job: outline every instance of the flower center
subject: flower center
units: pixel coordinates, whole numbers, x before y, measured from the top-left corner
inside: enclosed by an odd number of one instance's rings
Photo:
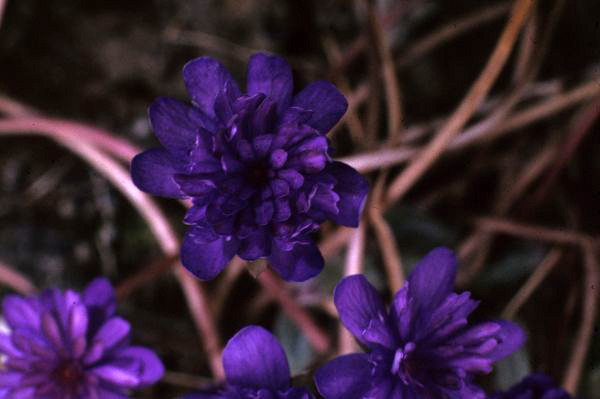
[[[248,184],[252,185],[256,187],[262,187],[269,182],[271,173],[270,169],[266,163],[262,162],[256,162],[248,168],[247,177],[249,179]]]
[[[413,371],[413,366],[410,358],[416,347],[415,343],[409,342],[402,347],[403,348],[398,348],[395,352],[391,370],[392,374],[399,376],[405,384],[409,384],[409,380],[411,380],[411,374]]]
[[[77,385],[82,381],[84,374],[81,368],[77,362],[71,359],[62,362],[59,366],[54,369],[53,375],[55,379],[60,385],[69,390],[74,390]]]

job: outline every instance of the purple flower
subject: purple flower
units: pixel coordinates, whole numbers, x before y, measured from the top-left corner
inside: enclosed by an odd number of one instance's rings
[[[556,386],[550,377],[542,374],[531,374],[522,381],[514,386],[506,392],[498,393],[489,396],[489,399],[571,399],[572,397],[564,390]]]
[[[184,266],[202,280],[209,280],[218,275],[235,254],[245,260],[267,259],[278,274],[288,281],[303,281],[318,274],[323,266],[323,259],[310,235],[327,219],[342,225],[357,227],[368,189],[365,179],[352,168],[340,162],[332,161],[328,139],[325,135],[345,113],[347,102],[341,93],[330,83],[317,81],[293,96],[292,69],[279,57],[258,54],[249,59],[246,93],[242,93],[226,69],[211,57],[202,57],[189,62],[183,69],[183,77],[192,101],[191,106],[170,98],[158,98],[149,109],[150,123],[162,146],[139,154],[132,161],[131,171],[133,182],[142,190],[155,195],[172,198],[191,198],[194,204],[183,221],[190,226],[183,241],[181,259]]]
[[[350,276],[342,280],[335,289],[334,300],[342,322],[361,344],[370,349],[370,353],[351,354],[339,357],[322,366],[316,373],[315,379],[318,390],[327,399],[360,399],[364,398],[399,399],[477,399],[485,397],[484,393],[472,380],[475,373],[490,373],[494,362],[516,350],[524,342],[524,334],[518,326],[504,321],[483,323],[472,327],[467,324],[467,317],[478,305],[467,292],[458,294],[452,292],[456,269],[456,261],[450,250],[439,248],[429,253],[414,269],[403,288],[397,292],[388,311],[372,285],[361,275]]]
[[[99,278],[91,282],[81,295],[70,290],[63,293],[57,289],[49,290],[37,297],[6,296],[3,301],[3,316],[10,332],[0,333],[0,352],[4,357],[0,373],[0,398],[31,399],[126,399],[130,390],[148,386],[158,381],[164,372],[162,363],[153,352],[146,348],[129,345],[130,327],[128,322],[114,315],[116,306],[114,291],[107,279]]]
[[[219,388],[187,395],[182,399],[313,399],[312,395],[302,388],[295,388],[291,386],[290,370],[285,352],[275,337],[263,328],[256,326],[248,326],[238,332],[227,344],[223,352],[222,359],[226,376],[227,384]]]

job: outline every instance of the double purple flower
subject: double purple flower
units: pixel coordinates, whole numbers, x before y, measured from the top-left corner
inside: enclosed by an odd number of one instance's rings
[[[154,352],[146,348],[129,345],[130,327],[128,322],[114,314],[116,306],[114,291],[107,279],[99,278],[90,283],[81,295],[72,291],[49,290],[38,297],[23,298],[15,295],[4,297],[2,309],[9,331],[0,333],[0,353],[4,356],[0,373],[0,399],[126,399],[130,390],[146,387],[158,381],[163,375],[164,367]]]
[[[276,338],[262,327],[250,326],[239,331],[227,344],[223,352],[222,359],[227,381],[225,385],[216,389],[199,392],[185,396],[183,399],[313,399],[312,395],[302,388],[295,388],[291,386],[290,370],[285,352]]]
[[[474,399],[485,398],[485,394],[473,381],[474,374],[491,372],[493,362],[515,351],[524,342],[524,334],[518,326],[505,321],[490,322],[472,326],[468,326],[467,317],[478,305],[467,292],[460,294],[452,293],[456,269],[456,260],[448,249],[439,248],[431,252],[415,267],[404,286],[395,296],[389,309],[385,307],[377,291],[362,275],[349,276],[340,282],[334,291],[334,301],[343,324],[370,352],[345,355],[332,360],[317,371],[315,379],[319,391],[325,399]]]
[[[489,399],[572,399],[571,395],[561,388],[556,386],[551,378],[543,374],[531,374],[522,381],[508,390],[509,391],[496,393],[490,396]]]
[[[346,112],[347,103],[343,95],[330,83],[318,80],[294,96],[291,67],[280,57],[257,54],[250,59],[247,74],[246,93],[242,92],[227,70],[211,57],[202,57],[189,62],[183,70],[185,84],[192,100],[192,106],[167,97],[157,99],[149,110],[151,125],[162,146],[142,153],[133,158],[131,169],[133,181],[142,190],[155,195],[172,198],[191,198],[194,204],[183,221],[190,226],[184,238],[181,253],[182,264],[200,279],[209,280],[218,275],[235,254],[246,260],[267,259],[276,272],[289,281],[303,281],[318,274],[323,266],[323,258],[310,236],[326,219],[342,225],[357,227],[368,189],[365,179],[348,165],[331,160],[331,151],[326,134]]]

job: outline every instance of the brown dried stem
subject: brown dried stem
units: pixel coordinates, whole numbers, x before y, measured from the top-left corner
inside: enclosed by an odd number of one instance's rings
[[[502,313],[502,317],[506,319],[512,319],[518,311],[526,302],[532,294],[540,285],[546,277],[559,261],[562,254],[562,250],[557,247],[551,249],[546,256],[523,285],[509,302]]]
[[[267,269],[258,276],[257,280],[269,295],[275,298],[285,312],[290,318],[302,331],[311,345],[317,352],[322,354],[327,352],[330,347],[330,339],[328,335],[319,328],[307,313],[289,295],[285,287],[282,286],[279,278],[271,270]]]
[[[584,241],[582,247],[584,259],[585,276],[583,280],[583,298],[581,322],[580,328],[576,336],[573,341],[574,346],[565,373],[562,385],[571,394],[575,396],[582,373],[585,360],[587,355],[594,329],[594,323],[596,318],[600,279],[599,270],[600,266],[598,262],[597,254],[591,241]]]
[[[4,285],[12,289],[22,295],[27,296],[35,293],[38,291],[34,284],[24,275],[15,270],[14,268],[0,261],[0,282]]]
[[[373,190],[372,196],[371,205],[368,209],[369,221],[375,232],[378,244],[383,256],[384,265],[388,279],[388,284],[392,293],[396,292],[402,288],[405,278],[401,258],[397,248],[396,241],[392,230],[382,214],[382,209],[380,203],[385,186],[385,179],[387,174],[383,173],[378,179]]]
[[[499,39],[497,44],[484,69],[456,110],[450,117],[448,121],[439,131],[426,148],[415,157],[401,174],[391,183],[386,196],[386,203],[392,203],[401,198],[430,167],[446,148],[467,122],[488,93],[508,58],[520,31],[527,18],[535,0],[518,0],[513,7],[510,19]]]

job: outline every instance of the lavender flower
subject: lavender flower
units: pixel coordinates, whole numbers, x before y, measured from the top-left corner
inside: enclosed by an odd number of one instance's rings
[[[325,219],[347,226],[357,227],[368,189],[365,179],[349,166],[331,159],[331,152],[326,134],[345,113],[347,101],[331,83],[316,81],[294,96],[291,68],[279,57],[257,54],[249,60],[247,78],[247,92],[243,94],[226,69],[212,58],[202,57],[189,62],[183,69],[184,80],[192,101],[191,106],[169,98],[158,98],[149,109],[151,125],[162,146],[139,154],[132,161],[131,172],[134,183],[142,190],[155,195],[172,198],[191,198],[194,204],[183,221],[190,226],[183,241],[181,259],[185,267],[202,280],[209,280],[218,275],[235,254],[245,260],[267,259],[276,272],[289,281],[303,281],[318,274],[323,266],[323,258],[310,236]]]
[[[187,395],[182,399],[310,399],[314,397],[304,389],[291,387],[290,370],[285,352],[275,337],[263,328],[256,326],[249,326],[239,331],[227,344],[223,352],[223,366],[226,374],[227,384],[218,388]]]
[[[0,352],[4,357],[0,370],[0,398],[35,399],[125,399],[130,390],[148,386],[158,381],[164,372],[163,365],[154,353],[148,349],[129,345],[130,325],[124,320],[114,315],[116,306],[113,288],[106,279],[100,278],[91,282],[81,295],[72,291],[49,290],[38,297],[22,297],[11,294],[3,299],[3,315],[9,327],[9,332],[0,334]]]
[[[374,288],[362,275],[350,276],[342,280],[335,289],[334,300],[342,322],[361,344],[370,349],[370,353],[351,354],[339,357],[322,366],[316,373],[315,379],[319,392],[327,399],[352,399],[375,398],[406,399],[477,399],[485,397],[484,393],[473,381],[474,373],[489,373],[494,362],[516,350],[525,341],[522,329],[511,323],[503,321],[485,323],[471,327],[467,323],[467,316],[477,307],[478,302],[471,300],[468,292],[457,294],[452,292],[456,269],[456,262],[452,253],[443,247],[429,253],[414,269],[403,288],[396,294],[388,311]]]
[[[490,396],[489,399],[571,399],[572,397],[564,390],[556,386],[550,377],[542,374],[531,374],[522,381],[514,386],[506,392],[496,393]]]

